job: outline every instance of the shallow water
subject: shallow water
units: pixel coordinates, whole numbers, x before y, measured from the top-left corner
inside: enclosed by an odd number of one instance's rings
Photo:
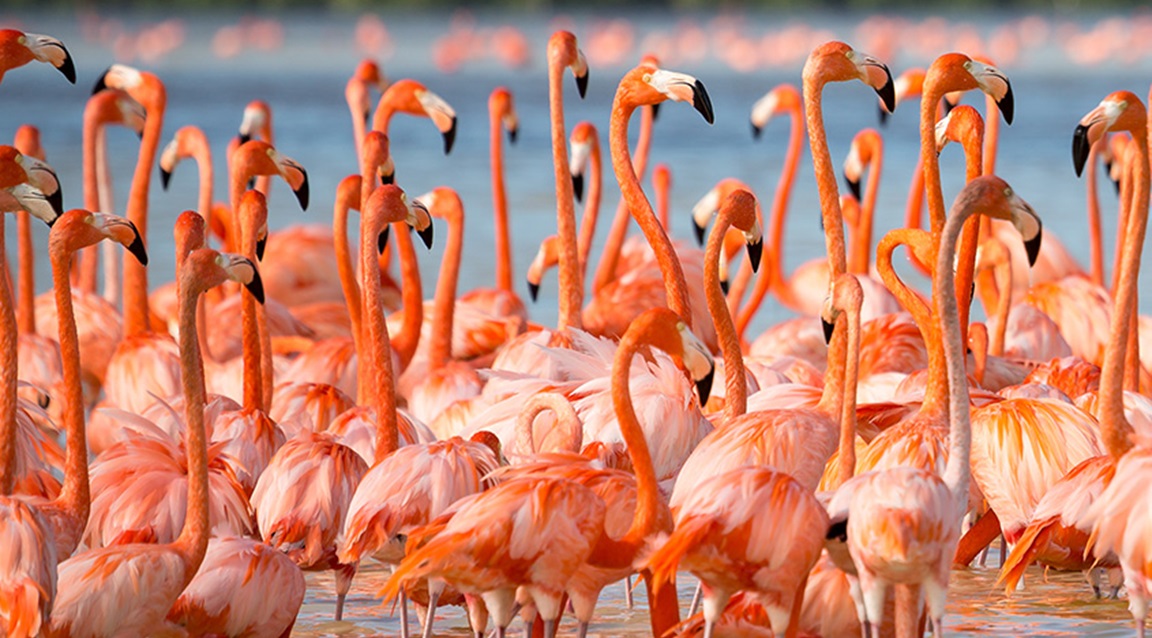
[[[1036,566],[1027,573],[1025,588],[1008,597],[995,584],[997,572],[992,566],[952,572],[945,626],[948,636],[1070,636],[1123,637],[1134,635],[1126,600],[1096,599],[1080,574],[1053,571],[1046,574]],[[335,603],[331,573],[307,574],[308,594],[297,621],[293,636],[397,636],[399,631],[399,618],[389,606],[382,606],[375,593],[387,579],[386,571],[374,564],[359,572],[347,599],[344,622],[332,621]],[[626,609],[623,582],[608,587],[602,594],[589,635],[598,638],[625,636],[650,636],[643,586],[636,588],[635,610]],[[434,625],[436,636],[468,636],[466,616],[461,608],[450,608],[438,611]],[[695,585],[693,577],[682,573],[678,580],[682,614],[686,613]],[[560,636],[575,636],[576,623],[567,616],[560,629]],[[415,633],[417,625],[414,611],[410,609],[410,627]]]

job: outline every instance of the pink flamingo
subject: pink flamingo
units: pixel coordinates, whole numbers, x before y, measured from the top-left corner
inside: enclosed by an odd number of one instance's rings
[[[387,80],[376,61],[365,57],[357,66],[355,71],[346,84],[345,91],[345,97],[351,114],[356,157],[360,157],[369,117],[371,112],[371,88],[383,92],[387,87]]]
[[[209,288],[230,279],[241,282],[261,298],[259,277],[254,265],[243,258],[200,248],[189,256],[181,273],[181,362],[188,430],[187,461],[190,470],[188,507],[182,532],[174,542],[160,545],[135,543],[90,550],[61,563],[59,567],[60,585],[46,636],[97,636],[142,635],[165,626],[165,617],[180,593],[192,579],[204,558],[209,536],[208,453],[203,411],[205,397],[195,322],[196,298]]]
[[[13,29],[1,29],[0,34],[0,82],[6,72],[24,65],[34,60],[50,64],[59,70],[71,84],[76,84],[75,69],[71,56],[61,41],[49,36],[24,32]]]

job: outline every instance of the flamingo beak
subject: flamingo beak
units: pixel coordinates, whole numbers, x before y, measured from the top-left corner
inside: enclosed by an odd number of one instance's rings
[[[883,107],[888,113],[893,113],[896,106],[895,91],[894,83],[890,72],[887,66],[881,63],[877,62],[875,64],[881,68],[886,75],[886,81],[878,88],[874,89],[878,95],[882,103]]]
[[[845,173],[844,178],[845,183],[852,194],[859,202],[862,199],[860,179],[852,179]]]
[[[300,186],[293,188],[293,192],[302,210],[306,211],[309,204],[309,183],[307,173],[303,167],[295,164],[295,168],[298,169],[302,176]]]
[[[683,362],[696,386],[701,406],[706,405],[709,398],[715,375],[715,366],[712,356],[704,345],[682,322],[678,327],[684,347]]]
[[[258,269],[252,261],[240,255],[221,253],[218,262],[225,270],[229,278],[242,284],[260,305],[265,303],[265,295],[261,277]]]
[[[91,92],[91,95],[95,95],[101,91],[107,89],[108,87],[106,83],[106,77],[111,67],[104,72],[100,75],[95,83]]]
[[[143,267],[148,265],[148,257],[145,245],[137,227],[129,220],[113,215],[98,213],[92,213],[92,222],[105,236],[122,245],[130,252]]]
[[[661,103],[651,105],[652,113],[652,118],[653,122],[657,121],[660,110]]]
[[[571,175],[572,179],[573,189],[576,201],[582,203],[582,201],[584,190],[584,175],[581,173]]]
[[[515,144],[517,140],[518,136],[518,126],[512,126],[508,131],[508,136],[510,144]]]
[[[453,147],[457,128],[457,117],[452,115],[450,124],[447,129],[442,132],[442,136],[444,141],[444,151],[445,155],[449,155]]]
[[[751,126],[751,130],[753,139],[756,140],[760,139],[762,132],[762,128],[752,121]]]
[[[846,517],[845,519],[831,522],[825,536],[825,540],[838,540],[841,542],[847,542],[847,527],[848,521]]]
[[[264,237],[257,239],[255,247],[255,253],[258,261],[262,261],[264,257],[268,240],[268,236],[266,234]]]
[[[160,179],[163,191],[167,191],[168,189],[171,177],[171,172],[167,170],[160,166]]]
[[[383,229],[379,234],[377,243],[378,253],[382,254],[385,250],[390,237],[390,225],[385,225]]]
[[[1089,139],[1090,135],[1090,129],[1095,123],[1091,125],[1078,124],[1073,134],[1072,154],[1075,173],[1079,177],[1082,175],[1083,169],[1088,159],[1090,150],[1092,143]]]
[[[703,246],[707,228],[707,222],[702,223],[695,216],[693,219],[693,227],[694,235],[698,245]]]
[[[540,284],[532,281],[527,281],[528,290],[531,301],[535,303],[538,299],[539,292],[540,288]]]
[[[76,74],[73,61],[67,49],[60,40],[49,36],[29,33],[25,33],[24,36],[27,48],[37,60],[48,63],[58,69],[71,84],[76,84]]]
[[[133,238],[126,248],[137,260],[141,266],[147,266],[148,262],[148,257],[144,243],[140,234],[135,225],[128,222],[131,227],[133,234]]]
[[[821,321],[825,343],[829,344],[833,336],[835,327],[834,321],[830,322],[821,315]]]
[[[747,253],[749,258],[750,265],[754,273],[758,272],[763,251],[763,238],[757,233],[756,237],[751,242],[746,244]]]
[[[715,372],[714,366],[711,366],[704,377],[696,381],[696,388],[702,406],[707,404],[710,395],[714,380]]]
[[[707,123],[714,124],[714,114],[712,104],[709,96],[702,82],[696,80],[693,93],[693,106],[697,111],[701,113]]]
[[[586,95],[588,84],[589,74],[587,69],[585,68],[583,74],[575,74],[575,80],[578,92],[581,99],[584,99]]]

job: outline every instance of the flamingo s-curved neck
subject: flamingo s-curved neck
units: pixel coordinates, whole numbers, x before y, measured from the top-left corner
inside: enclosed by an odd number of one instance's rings
[[[636,508],[629,530],[621,542],[637,546],[643,542],[644,537],[656,527],[660,498],[654,467],[647,442],[634,410],[630,392],[630,370],[632,357],[646,348],[643,333],[628,331],[620,341],[613,363],[611,383],[613,405],[637,480]]]
[[[401,368],[406,368],[415,355],[419,343],[421,327],[423,322],[423,293],[419,267],[413,242],[406,225],[402,223],[395,223],[392,234],[398,250],[402,284],[401,292],[403,311],[401,326],[391,341],[391,349],[396,352]],[[375,250],[368,252],[369,257],[375,255]],[[361,251],[366,250],[362,244]]]
[[[490,156],[493,197],[494,231],[495,237],[496,285],[498,289],[511,292],[513,288],[513,274],[514,270],[508,220],[507,200],[504,177],[504,165],[502,139],[502,115],[490,107]]]
[[[185,557],[185,584],[191,581],[206,553],[209,536],[209,495],[207,441],[204,418],[206,394],[203,382],[203,363],[196,336],[196,313],[197,301],[204,287],[195,280],[195,272],[187,267],[180,275],[179,296],[179,347],[185,407],[187,465],[188,473],[187,510],[183,527],[174,545]]]
[[[454,312],[463,245],[464,225],[464,212],[462,204],[457,194],[449,189],[440,189],[436,196],[438,213],[447,221],[448,235],[436,288],[432,324],[432,333],[428,352],[430,372],[442,367],[451,360],[451,352]]]
[[[594,280],[592,290],[597,292],[612,282],[615,277],[623,245],[627,236],[630,221],[629,206],[626,198],[622,198],[617,207]],[[649,107],[642,107],[639,131],[633,165],[635,175],[638,180],[643,178],[646,169],[651,143],[654,120],[653,109]],[[590,196],[589,205],[593,202]]]
[[[668,307],[678,314],[687,325],[691,328],[691,311],[683,269],[669,239],[642,190],[631,160],[627,142],[627,130],[629,120],[636,107],[626,103],[622,98],[622,91],[618,91],[614,101],[610,123],[610,148],[613,167],[624,198],[630,211],[652,248],[664,279]]]
[[[721,291],[719,272],[719,259],[728,229],[732,226],[730,216],[723,210],[718,216],[706,246],[704,258],[704,282],[707,305],[715,325],[725,368],[725,420],[729,421],[745,413],[747,409],[747,387],[740,343],[726,300]]]

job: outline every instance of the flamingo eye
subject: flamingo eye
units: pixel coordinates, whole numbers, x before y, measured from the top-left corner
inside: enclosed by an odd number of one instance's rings
[[[642,78],[645,83],[651,83],[652,78],[652,74],[648,73],[645,73]]]

